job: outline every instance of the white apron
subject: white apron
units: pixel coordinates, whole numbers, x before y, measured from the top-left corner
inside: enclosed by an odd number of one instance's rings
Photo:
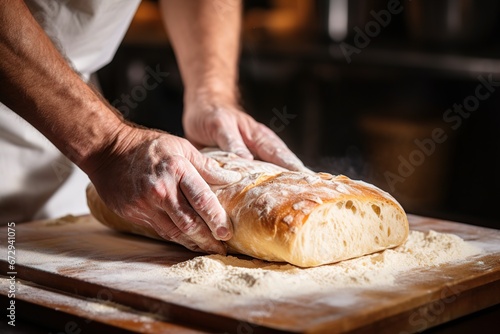
[[[65,157],[37,130],[0,102],[0,225],[9,222],[20,222],[38,219],[52,218],[68,214],[76,215],[88,213],[85,196],[85,188],[89,182],[88,177]],[[140,0],[25,0],[33,15],[76,70],[81,73],[85,81],[90,75],[111,61],[128,27],[139,4]]]

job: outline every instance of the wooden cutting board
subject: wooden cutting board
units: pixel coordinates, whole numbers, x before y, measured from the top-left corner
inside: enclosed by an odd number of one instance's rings
[[[417,216],[409,216],[411,229],[423,231],[433,230],[457,235],[480,246],[485,251],[462,262],[415,270],[404,274],[406,278],[394,286],[369,289],[350,288],[275,299],[271,297],[246,302],[244,296],[237,296],[222,303],[201,294],[188,296],[175,292],[180,282],[166,278],[164,274],[171,265],[194,258],[199,255],[179,246],[135,236],[119,234],[99,224],[91,216],[83,216],[21,224],[16,225],[16,277],[62,292],[94,299],[99,302],[108,301],[124,305],[134,310],[158,315],[169,321],[214,331],[236,332],[347,332],[416,332],[496,304],[500,304],[500,231]],[[7,227],[0,229],[2,241],[0,252],[7,255]],[[0,262],[2,273],[9,272],[8,265],[4,256]]]
[[[164,333],[189,334],[207,334],[207,332],[196,328],[174,324],[163,318],[153,314],[137,311],[119,304],[91,299],[72,295],[38,285],[34,283],[17,279],[15,297],[16,325],[13,329],[19,330],[11,333],[22,333],[21,323],[25,321],[36,323],[38,327],[51,328],[45,333],[104,333],[109,334],[113,333],[134,332],[160,334]],[[9,278],[0,277],[0,300],[2,305],[9,305],[9,299],[8,294],[11,282]]]

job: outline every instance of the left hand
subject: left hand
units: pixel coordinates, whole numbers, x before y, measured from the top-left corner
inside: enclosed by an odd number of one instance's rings
[[[176,242],[192,250],[213,253],[226,254],[226,248],[222,242],[231,239],[233,231],[230,220],[226,212],[207,183],[214,185],[226,185],[241,179],[241,174],[221,168],[217,162],[203,155],[185,139],[158,131],[144,129],[124,124],[117,132],[116,137],[109,140],[106,147],[99,156],[94,157],[94,168],[88,175],[105,204],[119,216],[137,225],[150,227],[163,239]]]
[[[198,97],[193,100],[188,100],[183,115],[183,123],[186,138],[197,146],[217,146],[226,151],[232,152],[244,158],[249,159],[257,158],[261,160],[270,162],[290,170],[301,171],[307,170],[299,159],[273,131],[264,125],[256,121],[242,110],[239,105],[230,99],[218,98],[205,99]]]

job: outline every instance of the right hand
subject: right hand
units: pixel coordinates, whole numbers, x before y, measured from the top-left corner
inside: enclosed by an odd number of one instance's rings
[[[310,172],[296,156],[279,137],[276,133],[264,125],[258,122],[245,112],[235,103],[224,97],[220,98],[214,93],[207,98],[204,94],[199,94],[194,98],[186,100],[186,106],[183,116],[183,123],[186,136],[191,142],[202,147],[219,147],[225,151],[232,152],[243,158],[252,160],[254,157],[264,161],[270,162],[290,170]]]
[[[232,236],[232,227],[229,217],[208,185],[226,184],[238,181],[242,176],[238,173],[222,169],[216,161],[204,156],[185,139],[157,131],[143,129],[126,126],[119,134],[113,148],[103,156],[103,164],[93,171],[89,176],[99,194],[108,207],[120,216],[139,225],[149,225],[164,239],[181,244],[194,251],[225,254],[226,249],[221,241],[229,240]]]

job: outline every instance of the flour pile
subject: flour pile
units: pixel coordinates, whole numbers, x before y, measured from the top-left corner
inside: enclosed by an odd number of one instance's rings
[[[287,264],[270,263],[266,261],[241,259],[233,256],[210,255],[197,257],[191,260],[180,263],[168,268],[165,272],[168,277],[180,279],[182,283],[177,287],[176,292],[186,295],[197,294],[204,291],[211,292],[221,292],[225,294],[257,297],[267,297],[311,293],[350,287],[382,287],[397,284],[397,276],[413,269],[435,267],[446,263],[459,261],[480,253],[481,249],[474,246],[455,235],[430,231],[425,233],[417,231],[411,231],[407,241],[402,245],[396,248],[331,265],[304,269]]]

